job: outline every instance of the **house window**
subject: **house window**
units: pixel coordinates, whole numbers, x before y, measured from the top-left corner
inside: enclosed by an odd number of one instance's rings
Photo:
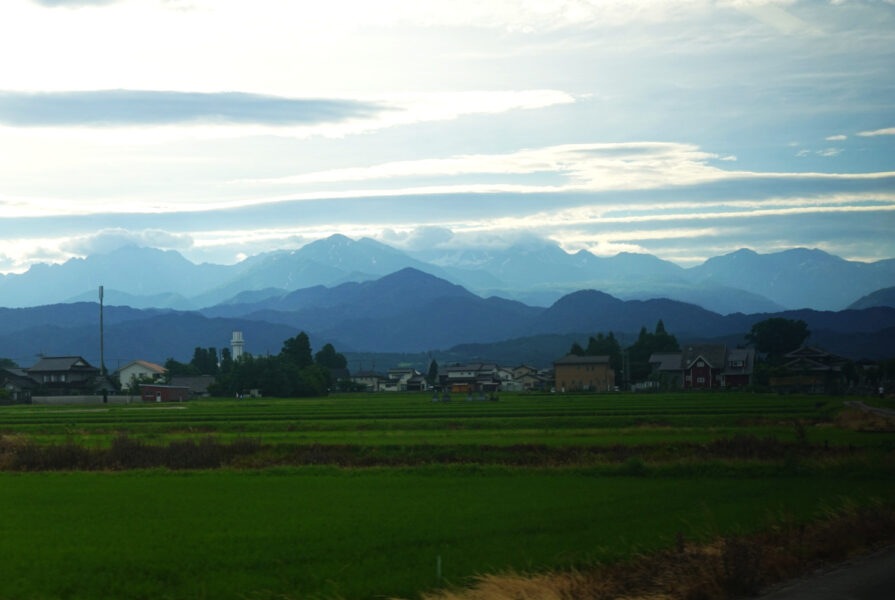
[[[702,361],[698,361],[697,366],[700,367],[704,367],[705,365],[706,364]]]
[[[697,383],[705,383],[705,379],[704,377],[701,377],[697,378]]]
[[[65,382],[66,380],[66,375],[64,374],[60,374],[60,382]]]

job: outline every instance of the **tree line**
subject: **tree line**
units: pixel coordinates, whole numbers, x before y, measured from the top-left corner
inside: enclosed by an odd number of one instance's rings
[[[326,395],[336,382],[332,372],[347,368],[347,361],[344,355],[336,351],[332,344],[326,344],[317,352],[313,354],[308,335],[304,331],[286,340],[279,354],[266,356],[254,356],[246,352],[237,360],[233,360],[229,348],[222,348],[219,360],[216,348],[196,348],[190,363],[181,363],[170,357],[165,363],[168,377],[184,376],[210,375],[215,377],[215,382],[209,386],[209,393],[214,396],[234,396],[247,394],[254,390],[266,396],[287,397],[302,397]]]

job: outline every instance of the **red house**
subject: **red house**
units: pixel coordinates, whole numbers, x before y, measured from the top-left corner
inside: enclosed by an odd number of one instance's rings
[[[190,387],[152,384],[140,384],[141,395],[144,402],[184,402],[189,400],[191,396]]]

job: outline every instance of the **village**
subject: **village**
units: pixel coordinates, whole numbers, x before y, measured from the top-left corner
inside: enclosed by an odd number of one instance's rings
[[[648,357],[648,370],[632,368],[628,351],[617,357],[606,354],[592,355],[576,344],[567,355],[557,358],[549,369],[524,364],[509,366],[483,362],[439,366],[433,359],[427,373],[409,366],[391,368],[383,372],[362,369],[352,373],[341,363],[328,367],[327,391],[378,393],[432,393],[432,401],[469,400],[498,400],[500,392],[571,393],[647,392],[685,390],[743,390],[756,388],[756,348],[732,348],[724,344],[690,344],[675,352],[653,352]],[[28,367],[0,365],[0,403],[70,404],[83,403],[181,402],[213,395],[220,361],[214,364],[214,373],[205,373],[194,364],[184,365],[169,358],[169,364],[181,367],[174,370],[147,360],[134,360],[106,375],[81,356],[44,356]],[[875,391],[877,366],[869,361],[857,364],[816,347],[805,345],[784,354],[779,366],[765,384],[768,391],[821,393],[855,387],[858,382]],[[245,358],[243,332],[233,332],[230,349],[222,349],[222,360],[239,362]],[[237,390],[235,398],[248,398],[272,395],[262,387]],[[193,369],[184,375],[183,366]],[[196,349],[203,357],[207,350]]]

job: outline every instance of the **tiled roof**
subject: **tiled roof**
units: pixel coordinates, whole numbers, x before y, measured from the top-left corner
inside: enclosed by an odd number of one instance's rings
[[[700,344],[698,345],[688,345],[683,350],[682,365],[684,369],[687,369],[700,357],[708,363],[712,368],[721,369],[725,368],[726,345],[722,344]]]
[[[610,359],[608,355],[590,356],[581,356],[570,354],[552,363],[555,365],[566,365],[589,364],[608,364]]]
[[[681,365],[682,353],[655,353],[650,356],[649,361],[650,364],[658,364],[658,371],[681,371]]]
[[[164,367],[157,364],[146,361],[140,360],[135,360],[130,363],[121,369],[122,370],[132,365],[139,365],[156,373],[163,374],[167,371]]]
[[[79,356],[67,356],[63,357],[42,357],[36,364],[25,370],[29,372],[51,372],[80,370],[89,370],[98,371],[100,370],[90,365],[86,360]]]

